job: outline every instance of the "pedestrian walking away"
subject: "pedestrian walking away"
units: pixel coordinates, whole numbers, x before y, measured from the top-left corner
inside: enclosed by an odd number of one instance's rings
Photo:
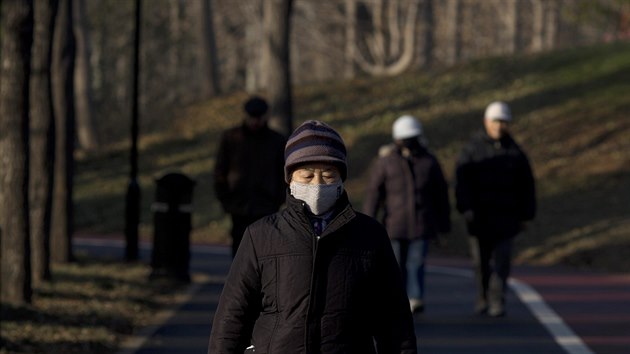
[[[214,190],[225,212],[231,216],[232,228],[230,233],[232,240],[232,255],[234,256],[239,246],[246,227],[253,222],[264,216],[276,212],[284,202],[286,186],[283,178],[284,170],[284,159],[283,154],[286,141],[285,137],[269,128],[267,124],[267,117],[268,105],[262,97],[252,96],[244,103],[245,119],[241,124],[226,131],[222,134],[218,147],[214,172]]]
[[[285,150],[285,181],[289,184],[285,209],[255,222],[246,229],[243,240],[229,271],[213,322],[208,353],[271,353],[417,353],[413,321],[403,283],[385,228],[373,218],[354,210],[343,187],[347,172],[346,146],[337,131],[321,121],[307,121],[298,127],[289,138]]]
[[[484,130],[474,136],[461,153],[456,166],[456,191],[457,209],[464,217],[468,228],[470,250],[473,261],[476,279],[477,295],[475,309],[476,313],[497,317],[505,315],[505,297],[507,290],[507,281],[511,270],[513,238],[525,228],[525,222],[533,219],[536,211],[535,185],[531,167],[526,155],[510,134],[509,125],[512,120],[510,107],[505,102],[493,102],[487,106],[483,119]]]
[[[379,218],[385,226],[391,239],[391,243],[401,270],[410,301],[411,312],[422,312],[424,308],[425,278],[425,263],[430,241],[438,241],[439,234],[450,232],[450,209],[448,197],[448,188],[438,159],[427,149],[421,123],[413,116],[403,115],[394,122],[392,130],[393,143],[381,147],[378,156],[371,169],[366,198],[362,209],[368,215]]]

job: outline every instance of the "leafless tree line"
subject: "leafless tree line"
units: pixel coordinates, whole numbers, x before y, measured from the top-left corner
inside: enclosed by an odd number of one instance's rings
[[[86,0],[3,0],[0,4],[0,42],[1,46],[0,95],[0,300],[4,303],[20,306],[31,301],[33,285],[51,278],[51,262],[72,262],[74,150],[76,140],[85,149],[96,148],[98,141],[93,133],[92,80],[104,85],[109,77],[109,71],[91,71],[91,42],[85,20]],[[277,129],[288,133],[291,128],[290,78],[288,71],[289,49],[288,45],[289,19],[293,2],[289,0],[268,0],[264,7],[264,61],[267,68],[265,79],[275,85],[266,85],[272,106],[272,119]],[[217,94],[219,87],[213,80],[213,66],[211,62],[204,65],[207,83],[197,87],[206,95]],[[173,43],[180,45],[187,39],[182,34],[187,22],[169,21],[170,27],[165,33],[173,36]],[[190,56],[185,50],[165,51],[169,63],[176,65]],[[171,1],[168,15],[178,19],[186,8],[183,1]],[[211,37],[212,22],[207,17],[206,22],[201,22],[197,34],[205,40]],[[160,76],[169,83],[180,74],[166,65]],[[173,85],[173,90],[167,92],[171,100],[182,100],[188,93]],[[119,98],[130,99],[127,84],[112,86]],[[112,72],[129,74],[125,60],[118,60]],[[211,47],[197,53],[202,60],[213,59],[214,52]],[[194,9],[204,12],[210,11],[210,0],[204,0]],[[101,33],[100,40],[112,40]],[[97,59],[104,53],[97,48]]]
[[[70,240],[72,229],[72,201],[73,155],[75,136],[73,79],[75,47],[72,25],[72,2],[68,0],[4,0],[1,4],[1,46],[2,66],[0,70],[0,209],[0,246],[1,298],[3,303],[20,304],[31,301],[32,285],[50,278],[50,261],[66,262],[72,259]]]
[[[599,40],[609,28],[602,25],[594,27],[593,22],[577,21],[587,0],[333,0],[329,1],[295,0],[292,7],[289,46],[291,83],[295,85],[367,75],[397,75],[406,71],[456,63],[490,55],[515,55],[542,51]],[[152,0],[144,3],[142,55],[142,130],[147,131],[167,124],[170,111],[195,101],[238,90],[265,93],[267,65],[264,55],[264,36],[263,5],[271,2],[259,0]],[[83,28],[85,47],[78,42],[78,62],[87,62],[90,69],[77,75],[77,80],[89,81],[90,95],[85,101],[92,101],[92,120],[82,118],[88,113],[77,113],[79,134],[92,137],[84,141],[110,141],[119,135],[121,120],[127,116],[131,44],[131,3],[112,0],[96,0],[87,2],[84,10],[77,12],[75,28]],[[621,14],[625,0],[596,0]],[[88,148],[81,138],[80,147]],[[86,61],[79,56],[89,56]]]

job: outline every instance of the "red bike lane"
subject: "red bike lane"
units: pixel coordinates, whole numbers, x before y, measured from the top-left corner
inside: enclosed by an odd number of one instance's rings
[[[517,266],[513,277],[535,288],[544,300],[575,333],[594,353],[617,354],[630,354],[630,275],[616,275],[574,270],[560,267],[543,267]]]
[[[526,305],[535,318],[543,325],[554,339],[568,354],[590,354],[594,353],[611,354],[630,354],[630,274],[609,274],[580,270],[559,266],[538,266],[514,265],[510,285],[515,298]],[[468,277],[472,276],[470,261],[465,259],[433,258],[428,263],[439,269],[458,270]],[[474,297],[474,289],[470,289],[470,297]]]

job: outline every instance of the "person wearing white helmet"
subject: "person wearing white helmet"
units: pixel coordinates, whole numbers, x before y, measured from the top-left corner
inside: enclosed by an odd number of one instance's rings
[[[396,257],[403,274],[412,312],[420,312],[424,311],[425,267],[425,259],[428,251],[429,241],[438,239],[439,234],[450,232],[450,208],[448,198],[448,188],[440,165],[436,157],[427,149],[421,124],[414,116],[404,115],[395,121],[392,127],[393,142],[381,148],[372,168],[363,209],[365,213],[378,219],[386,226]]]
[[[456,168],[456,195],[457,209],[464,217],[468,228],[470,250],[474,265],[476,277],[477,294],[475,308],[476,314],[487,314],[494,317],[505,316],[505,297],[507,290],[507,280],[510,274],[512,245],[513,239],[524,227],[524,222],[534,218],[536,207],[534,178],[527,156],[511,136],[509,128],[512,116],[509,106],[504,102],[497,101],[489,104],[484,113],[484,130],[472,138],[459,157]]]

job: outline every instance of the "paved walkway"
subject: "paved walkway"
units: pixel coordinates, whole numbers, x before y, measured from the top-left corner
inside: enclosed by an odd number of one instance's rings
[[[444,354],[484,354],[495,353],[524,354],[536,353],[603,354],[626,354],[630,352],[630,275],[614,276],[554,267],[515,267],[507,307],[508,316],[504,318],[479,317],[472,314],[474,286],[468,260],[430,258],[427,277],[426,312],[414,316],[419,353]],[[231,259],[227,247],[195,246],[190,267],[194,274],[191,289],[184,295],[178,308],[158,314],[154,325],[143,329],[125,343],[119,354],[205,354],[214,313]],[[148,259],[148,251],[145,245],[142,257]]]

